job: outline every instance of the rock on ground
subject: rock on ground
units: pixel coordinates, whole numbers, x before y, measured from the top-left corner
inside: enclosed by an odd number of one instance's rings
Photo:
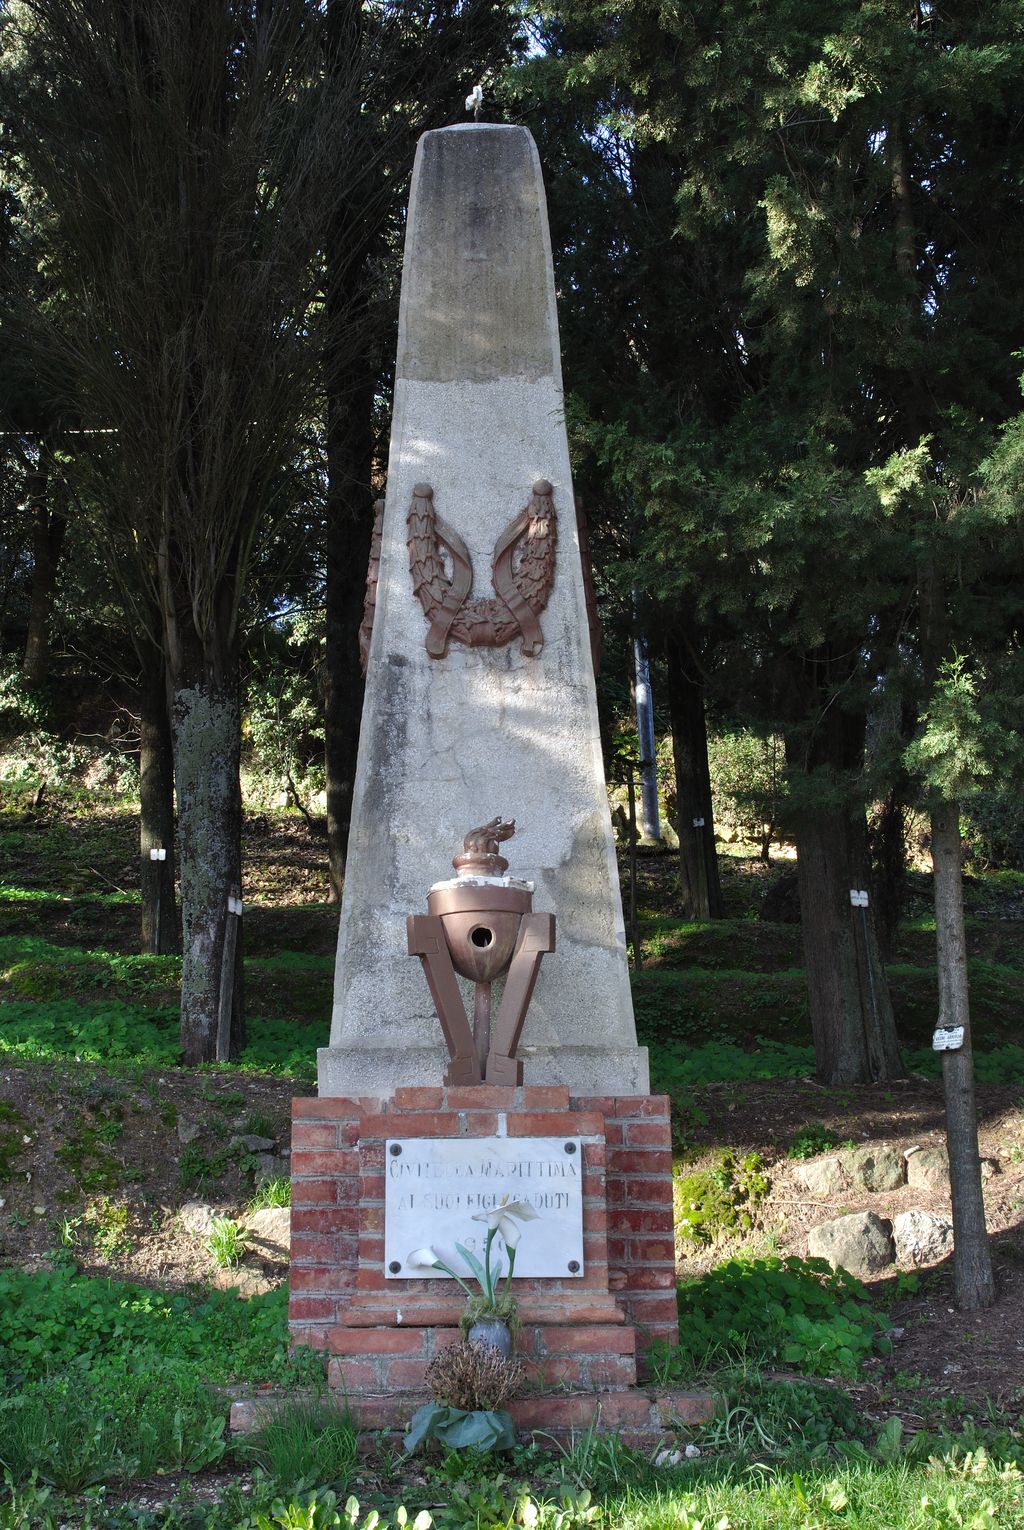
[[[953,1227],[947,1218],[924,1210],[914,1209],[899,1214],[894,1218],[893,1233],[897,1259],[901,1263],[909,1263],[917,1266],[933,1264],[948,1256],[953,1251]]]
[[[269,1279],[259,1270],[243,1266],[216,1269],[212,1277],[212,1283],[215,1288],[223,1290],[234,1290],[242,1299],[265,1294],[274,1288],[274,1282]]]
[[[800,1164],[796,1171],[796,1179],[809,1193],[816,1196],[827,1197],[841,1194],[851,1187],[851,1180],[841,1159],[834,1156],[806,1161]]]
[[[855,1183],[872,1192],[886,1192],[900,1188],[904,1184],[906,1163],[902,1153],[892,1147],[881,1146],[858,1148],[851,1153],[847,1160],[850,1174]]]
[[[874,1212],[862,1212],[842,1216],[810,1229],[808,1235],[808,1252],[810,1257],[824,1258],[835,1268],[842,1268],[856,1275],[877,1273],[894,1263],[895,1253],[890,1224],[881,1220]]]
[[[254,1175],[254,1182],[257,1188],[267,1182],[282,1178],[286,1179],[290,1178],[290,1156],[269,1153],[256,1154],[256,1163]]]
[[[252,1249],[265,1257],[288,1259],[290,1251],[290,1208],[265,1208],[247,1215],[242,1222]]]
[[[178,1212],[178,1222],[183,1231],[199,1239],[204,1239],[210,1235],[214,1220],[218,1214],[214,1207],[208,1203],[197,1201],[184,1203]]]
[[[949,1171],[947,1150],[943,1147],[921,1148],[910,1154],[907,1160],[907,1183],[911,1187],[949,1194]]]

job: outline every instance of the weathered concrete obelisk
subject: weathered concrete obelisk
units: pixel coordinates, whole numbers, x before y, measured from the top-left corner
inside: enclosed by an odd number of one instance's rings
[[[617,871],[604,780],[563,404],[557,321],[545,200],[536,147],[524,128],[468,124],[426,134],[418,146],[408,218],[387,494],[341,926],[330,1046],[319,1053],[320,1095],[388,1095],[398,1086],[439,1084],[447,1058],[420,962],[407,954],[406,915],[423,911],[429,885],[447,876],[466,831],[500,814],[518,826],[508,850],[512,875],[535,882],[534,907],[557,915],[557,950],[544,961],[519,1049],[527,1083],[568,1084],[574,1095],[628,1095],[648,1092],[647,1052],[636,1044]]]

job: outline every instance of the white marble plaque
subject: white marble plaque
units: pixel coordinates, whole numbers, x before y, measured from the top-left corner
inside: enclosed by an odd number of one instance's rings
[[[404,1138],[387,1140],[385,1159],[385,1275],[391,1279],[444,1277],[445,1272],[431,1268],[424,1255],[428,1250],[476,1289],[465,1261],[454,1246],[459,1242],[483,1261],[489,1216],[497,1212],[504,1201],[512,1214],[517,1203],[526,1203],[535,1216],[511,1219],[514,1234],[519,1232],[514,1277],[574,1278],[583,1276],[583,1169],[581,1140],[577,1137],[524,1138]],[[509,1262],[500,1230],[492,1248],[492,1270],[499,1258],[506,1274]]]

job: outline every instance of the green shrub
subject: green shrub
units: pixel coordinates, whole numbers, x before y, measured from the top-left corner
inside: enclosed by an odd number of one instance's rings
[[[1008,788],[979,793],[965,799],[962,805],[963,816],[961,825],[966,863],[975,870],[989,870],[997,867],[1024,870],[1024,804],[1018,791]]]
[[[136,1064],[152,1068],[174,1067],[181,1062],[178,1006],[165,1005],[146,1007],[113,999],[91,1004],[74,998],[56,998],[38,1002],[18,1000],[0,1005],[0,1055],[38,1061],[77,1060],[112,1067]],[[316,1048],[325,1041],[323,1027],[254,1016],[248,1022],[250,1040],[242,1055],[241,1069],[312,1082],[316,1076]]]
[[[254,1520],[255,1530],[326,1530],[330,1527],[345,1527],[349,1530],[391,1530],[392,1523],[399,1530],[429,1530],[433,1523],[431,1514],[423,1509],[412,1520],[403,1505],[395,1509],[393,1522],[390,1513],[386,1519],[372,1508],[362,1519],[359,1501],[351,1495],[339,1511],[337,1495],[331,1490],[320,1487],[289,1500],[275,1500],[268,1514],[257,1513]]]
[[[246,1251],[248,1236],[243,1227],[236,1221],[228,1217],[219,1216],[213,1218],[210,1232],[206,1240],[206,1247],[215,1265],[219,1268],[236,1268]]]
[[[75,1364],[87,1370],[109,1358],[129,1353],[140,1367],[176,1360],[195,1367],[204,1379],[214,1384],[237,1380],[292,1380],[321,1372],[321,1359],[308,1351],[288,1355],[287,1290],[283,1288],[244,1301],[227,1292],[194,1288],[186,1293],[168,1293],[126,1283],[79,1275],[63,1270],[39,1274],[0,1269],[0,1373],[12,1381],[30,1381]]]
[[[158,1369],[139,1371],[122,1360],[108,1360],[88,1372],[77,1366],[31,1383],[0,1399],[0,1458],[16,1483],[29,1482],[33,1473],[60,1490],[74,1493],[101,1481],[171,1471],[198,1471],[220,1459],[225,1449],[225,1405],[210,1394],[187,1368],[164,1361]]]
[[[813,1047],[790,1046],[761,1039],[756,1051],[750,1052],[738,1046],[715,1043],[696,1048],[652,1044],[650,1048],[652,1087],[673,1096],[687,1094],[695,1088],[714,1083],[741,1082],[753,1079],[814,1076],[815,1060]],[[976,1079],[982,1083],[1024,1083],[1024,1046],[1008,1043],[974,1054]],[[934,1079],[941,1076],[941,1055],[928,1048],[904,1050],[904,1060],[910,1072]]]
[[[18,1159],[23,1155],[26,1145],[23,1139],[27,1131],[28,1123],[16,1107],[5,1101],[0,1101],[0,1183],[8,1179],[13,1172]]]
[[[734,1044],[712,1043],[699,1047],[687,1047],[665,1044],[651,1046],[652,1087],[666,1093],[686,1092],[695,1087],[717,1082],[741,1082],[756,1078],[801,1077],[814,1074],[815,1063],[813,1046],[792,1046],[760,1039],[757,1051],[749,1052]]]
[[[763,843],[771,838],[771,832],[778,821],[784,788],[783,781],[785,755],[781,735],[773,734],[765,737],[749,729],[736,729],[708,736],[708,760],[717,819],[733,826],[750,842]]]
[[[869,1427],[844,1388],[823,1383],[767,1379],[756,1371],[745,1371],[726,1385],[725,1404],[727,1411],[744,1410],[756,1423],[763,1438],[772,1441],[781,1452],[796,1447],[814,1448],[839,1441],[869,1438]]]
[[[678,1374],[692,1374],[715,1364],[745,1359],[760,1364],[784,1363],[812,1376],[854,1376],[873,1351],[889,1342],[880,1336],[888,1326],[887,1318],[869,1308],[867,1288],[847,1272],[832,1270],[825,1260],[791,1258],[733,1259],[700,1278],[679,1283],[680,1344],[674,1362]]]
[[[90,1228],[94,1248],[108,1258],[115,1258],[130,1251],[135,1244],[131,1232],[131,1214],[128,1205],[116,1203],[107,1196],[103,1196],[87,1208],[83,1219]]]
[[[229,1164],[236,1155],[236,1149],[224,1144],[208,1153],[198,1142],[190,1142],[184,1148],[179,1158],[178,1169],[179,1186],[184,1190],[201,1188],[209,1182],[217,1182],[225,1173]],[[220,1241],[224,1242],[222,1233]]]
[[[258,1186],[246,1210],[250,1214],[263,1209],[290,1207],[290,1180],[284,1176],[266,1180]]]
[[[731,1150],[719,1150],[711,1166],[677,1177],[674,1182],[674,1208],[676,1231],[684,1239],[709,1243],[737,1232],[747,1230],[753,1225],[753,1215],[770,1187],[759,1153],[750,1153],[739,1158]]]
[[[840,1139],[833,1129],[821,1123],[808,1123],[797,1131],[787,1151],[787,1156],[794,1160],[805,1160],[840,1146]]]
[[[174,1066],[180,1061],[179,1013],[176,1007],[166,1006],[143,1009],[114,1000],[91,1004],[67,998],[42,1002],[14,1001],[0,1006],[0,1055],[43,1061],[69,1059],[106,1064],[130,1062],[156,1067]]]

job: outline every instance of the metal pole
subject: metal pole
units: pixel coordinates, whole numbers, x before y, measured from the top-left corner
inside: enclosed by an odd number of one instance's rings
[[[659,811],[654,714],[647,641],[643,635],[636,635],[633,640],[634,664],[634,698],[639,744],[639,767],[641,783],[641,820],[642,836],[645,842],[660,844],[662,840]]]

